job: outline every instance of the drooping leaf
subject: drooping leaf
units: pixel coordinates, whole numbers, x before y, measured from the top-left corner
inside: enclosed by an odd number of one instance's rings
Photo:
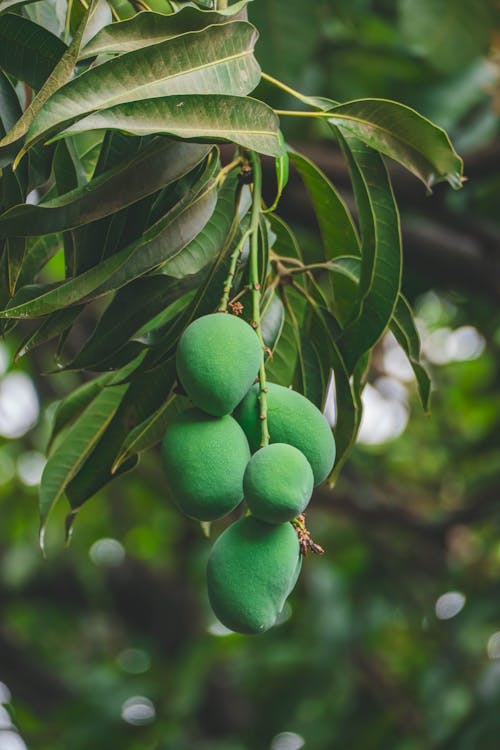
[[[421,348],[420,339],[411,308],[405,297],[400,292],[389,327],[407,356],[415,375],[420,400],[425,411],[429,410],[431,387],[430,377],[421,361]],[[361,262],[359,258],[351,256],[339,258],[332,262],[330,267],[333,272],[341,273],[352,280],[356,285],[360,282]]]
[[[54,132],[97,110],[109,108],[122,103],[178,94],[185,95],[202,92],[206,94],[225,93],[239,96],[248,94],[258,83],[260,72],[253,54],[257,31],[247,22],[235,21],[224,25],[207,27],[204,31],[188,33],[165,42],[124,54],[96,67],[92,67],[54,93],[37,115],[28,134],[25,150]]]
[[[22,113],[21,107],[17,96],[13,86],[5,74],[0,69],[0,141],[10,129],[11,129]],[[13,161],[16,151],[15,146],[12,145],[0,148],[0,169]]]
[[[447,180],[452,187],[459,189],[462,185],[463,162],[454,149],[446,132],[406,105],[384,99],[362,99],[338,105],[329,110],[329,123],[339,127],[341,132],[358,138],[376,150],[394,159],[422,180],[429,190],[435,183]]]
[[[35,90],[39,89],[53,70],[67,48],[63,41],[49,31],[25,17],[11,13],[5,13],[0,16],[0,68],[15,78],[25,82]]]
[[[269,350],[269,356],[272,357],[280,339],[285,321],[285,309],[282,301],[274,289],[268,289],[265,294],[262,301],[261,318],[261,331],[262,337],[266,346]]]
[[[88,115],[61,133],[58,137],[98,129],[114,129],[140,136],[162,133],[189,140],[216,142],[229,141],[261,153],[277,157],[283,154],[283,148],[279,134],[279,121],[273,110],[261,101],[252,98],[222,94],[212,95],[204,94],[174,95],[124,103]]]
[[[197,284],[197,277],[192,277],[181,281],[163,276],[147,276],[136,280],[119,290],[99,320],[96,327],[81,350],[67,367],[71,369],[97,369],[108,358],[120,351],[134,334],[148,321]]]
[[[235,172],[227,177],[217,196],[217,203],[211,217],[200,233],[175,257],[166,261],[159,270],[168,275],[177,278],[183,278],[190,275],[196,274],[214,260],[222,249],[229,235],[233,222],[236,210],[237,187],[238,179]]]
[[[52,95],[70,79],[77,61],[82,38],[87,22],[95,11],[96,1],[92,1],[73,37],[71,44],[62,56],[37,94],[16,123],[0,141],[0,148],[15,143],[26,134],[37,114]],[[25,151],[21,150],[16,159],[17,163]]]
[[[41,478],[39,503],[41,522],[41,536],[40,541],[42,549],[45,524],[51,509],[66,490],[69,483],[77,473],[101,437],[114,416],[127,389],[127,385],[104,388],[87,407],[79,419],[68,432],[64,440],[57,447],[48,459]]]
[[[15,360],[21,358],[40,345],[49,341],[62,333],[71,325],[82,310],[82,306],[77,306],[56,312],[44,319],[34,332],[30,333],[22,342],[19,346],[15,356]]]
[[[161,441],[165,432],[167,426],[172,419],[173,415],[177,413],[180,399],[172,394],[160,408],[133,429],[126,438],[123,443],[112,467],[112,473],[115,474],[118,468],[135,454],[139,454],[152,448]]]
[[[429,411],[431,391],[431,381],[428,373],[421,361],[420,343],[420,339],[409,304],[404,296],[400,294],[397,304],[393,319],[390,328],[395,337],[407,356],[414,373],[421,402],[425,412]]]
[[[232,18],[245,20],[247,0],[241,0],[227,8],[216,11],[204,11],[191,6],[185,7],[176,13],[166,15],[159,13],[144,11],[129,19],[107,26],[91,39],[81,52],[81,59],[104,53],[111,54],[119,54],[131,51],[162,42],[187,32],[197,31],[211,25],[225,23]]]
[[[156,411],[168,400],[175,381],[175,366],[173,360],[168,360],[150,372],[138,374],[131,382],[115,415],[106,430],[100,442],[94,449],[67,488],[67,495],[73,509],[77,509],[101,488],[121,472],[138,460],[134,455],[117,467],[115,463],[124,442],[133,429]]]
[[[39,0],[1,0],[0,5],[0,13],[4,13],[11,8],[41,1]]]
[[[348,370],[351,374],[363,354],[369,350],[386,330],[393,315],[400,290],[401,280],[402,256],[399,216],[387,170],[380,155],[355,138],[349,136],[342,140],[344,152],[348,161],[355,192],[362,238],[361,270],[357,305],[352,319],[346,325],[338,341],[338,346]]]
[[[37,317],[77,303],[83,299],[87,301],[117,289],[158,266],[168,258],[177,255],[201,230],[212,214],[216,198],[214,188],[207,191],[193,202],[168,215],[160,225],[154,227],[130,247],[123,250],[77,277],[60,283],[54,288],[43,290],[35,298],[0,312],[0,317],[11,318]]]
[[[197,144],[176,143],[163,139],[157,139],[137,155],[97,176],[88,183],[48,201],[36,205],[24,204],[16,206],[0,215],[0,238],[10,236],[37,236],[71,229],[110,215],[152,193],[186,174],[205,158],[209,151],[209,147]]]

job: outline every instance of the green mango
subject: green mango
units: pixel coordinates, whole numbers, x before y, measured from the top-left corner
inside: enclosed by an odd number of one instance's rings
[[[267,420],[271,443],[286,443],[292,445],[303,453],[311,466],[314,477],[314,485],[321,483],[329,474],[334,465],[336,449],[332,431],[325,418],[318,408],[300,393],[276,384],[268,383],[267,402],[268,411]],[[261,422],[259,418],[259,385],[255,384],[250,390],[234,412],[234,417],[242,427],[248,439],[251,451],[254,452],[259,448],[261,440]]]
[[[273,443],[257,451],[250,460],[246,469],[243,482],[244,496],[250,510],[255,517],[268,523],[284,523],[293,519],[304,511],[311,497],[314,484],[314,476],[310,465],[303,453],[293,446],[283,443]]]
[[[243,500],[243,477],[250,455],[248,443],[244,433],[232,416],[214,417],[192,407],[181,413],[167,428],[162,445],[162,457],[169,493],[184,514],[197,520],[210,521],[221,517],[232,511]]]
[[[262,349],[255,331],[249,324],[233,315],[221,313],[215,313],[198,318],[185,329],[179,341],[176,357],[177,372],[181,383],[190,398],[197,407],[210,414],[220,416],[231,413],[253,383],[258,373],[262,359]]]
[[[273,626],[296,582],[300,571],[301,559],[297,535],[291,524],[272,525],[264,523],[251,516],[247,516],[229,526],[215,542],[207,565],[207,579],[209,600],[216,616],[230,630],[247,634],[263,633]]]

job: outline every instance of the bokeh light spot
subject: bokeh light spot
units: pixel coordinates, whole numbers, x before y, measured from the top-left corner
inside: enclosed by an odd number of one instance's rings
[[[452,591],[444,594],[437,599],[435,607],[435,612],[438,619],[445,620],[453,618],[464,608],[466,601],[466,597],[460,592]]]
[[[130,724],[138,726],[151,723],[156,718],[156,712],[153,703],[147,698],[143,696],[133,696],[126,700],[122,706],[121,716],[124,721]]]
[[[125,552],[124,548],[119,541],[111,538],[102,538],[94,543],[89,550],[90,559],[98,566],[105,567],[115,567],[121,565],[125,558]]]

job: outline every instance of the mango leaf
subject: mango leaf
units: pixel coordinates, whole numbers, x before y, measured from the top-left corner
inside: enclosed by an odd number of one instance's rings
[[[282,298],[285,309],[285,317],[279,339],[271,357],[266,361],[266,372],[270,381],[288,387],[293,383],[299,355],[300,328],[303,323],[306,308],[304,300],[291,288],[287,288]]]
[[[404,351],[414,372],[420,399],[424,410],[428,413],[431,390],[431,380],[421,361],[421,346],[420,339],[411,308],[405,297],[400,292],[395,310],[389,326],[391,331]],[[349,278],[355,283],[359,283],[361,268],[361,263],[359,258],[351,256],[337,259],[330,264],[331,271],[339,273]]]
[[[97,369],[100,364],[120,350],[143,325],[191,288],[197,283],[197,278],[193,277],[181,281],[163,276],[148,276],[136,280],[119,290],[102,315],[96,327],[82,349],[65,369]]]
[[[177,278],[183,278],[190,275],[196,274],[210,263],[213,262],[223,247],[229,235],[236,211],[236,201],[238,178],[236,173],[232,173],[226,179],[217,196],[217,203],[210,219],[202,230],[175,258],[168,260],[158,269],[167,275]]]
[[[15,78],[25,82],[35,90],[39,89],[48,77],[68,47],[59,38],[43,27],[24,17],[11,13],[6,13],[0,16],[0,68]]]
[[[189,140],[217,142],[230,141],[249,149],[273,156],[282,156],[283,148],[279,134],[279,120],[270,107],[257,99],[222,94],[212,95],[192,95],[160,97],[144,101],[133,101],[96,112],[82,119],[61,133],[57,138],[89,130],[106,129],[120,130],[135,135],[146,135],[162,133]]]
[[[279,136],[282,146],[282,154],[275,158],[276,181],[277,185],[276,196],[271,206],[266,211],[266,213],[270,213],[275,210],[279,202],[284,189],[288,183],[289,175],[289,156],[285,144],[284,137],[281,131],[279,131]]]
[[[39,295],[27,301],[0,312],[0,317],[11,318],[38,317],[74,304],[84,299],[88,301],[115,290],[153,269],[170,257],[174,257],[199,233],[211,216],[215,203],[215,190],[211,188],[187,206],[178,207],[160,223],[147,232],[140,240],[75,278],[65,281],[50,289],[41,291]]]
[[[16,142],[27,132],[36,116],[50,97],[70,79],[77,61],[81,42],[86,25],[89,19],[95,11],[96,1],[92,0],[88,10],[86,11],[69,47],[62,56],[37,94],[16,123],[0,141],[0,148]],[[16,165],[25,153],[23,148],[16,158]]]
[[[312,307],[318,324],[311,327],[312,341],[315,346],[317,354],[323,365],[324,378],[329,373],[333,373],[334,381],[335,404],[337,417],[335,426],[333,430],[336,444],[336,462],[327,482],[334,484],[355,443],[362,415],[361,392],[358,379],[351,377],[341,352],[336,342],[338,325],[336,321],[326,309],[318,305]]]
[[[1,0],[0,5],[0,14],[1,14],[8,10],[17,6],[20,6],[36,2],[39,2],[39,0]]]
[[[291,161],[299,173],[309,193],[319,225],[324,248],[324,256],[326,260],[342,255],[359,254],[359,241],[353,219],[344,201],[334,186],[317,166],[305,156],[289,148],[288,152]]]
[[[119,54],[131,51],[162,42],[187,32],[198,31],[210,25],[225,23],[232,18],[245,20],[247,0],[242,0],[224,9],[213,11],[204,11],[191,6],[182,8],[179,12],[166,15],[148,11],[139,13],[132,18],[107,26],[89,41],[80,54],[81,59],[104,53],[109,54]]]
[[[399,344],[405,352],[415,375],[418,391],[423,408],[427,412],[429,411],[431,391],[431,381],[428,373],[420,360],[420,338],[414,321],[412,312],[409,304],[404,296],[400,294],[397,304],[393,319],[390,326],[391,330]]]
[[[306,261],[311,262],[318,260],[328,260],[341,255],[358,255],[360,251],[360,244],[356,229],[350,212],[343,199],[334,186],[317,166],[307,158],[295,151],[289,150],[290,158],[300,175],[308,191],[318,223],[324,249],[323,258],[319,259],[309,253],[306,257]],[[330,297],[330,305],[340,321],[346,321],[352,313],[354,303],[351,286],[342,279],[333,279],[330,292],[325,290],[326,295]]]
[[[394,159],[419,178],[429,190],[434,184],[447,180],[453,188],[459,189],[462,185],[463,162],[454,149],[446,132],[408,106],[392,101],[380,99],[361,99],[338,105],[328,110],[328,121],[339,128],[344,135],[355,136],[376,150]]]
[[[157,139],[138,154],[101,174],[84,185],[38,205],[23,204],[14,207],[0,215],[0,237],[17,236],[37,236],[71,229],[110,215],[178,179],[190,171],[208,155],[209,147],[196,144],[174,143],[164,139]]]
[[[355,138],[341,138],[341,143],[349,165],[357,205],[362,238],[362,254],[358,302],[354,316],[345,326],[338,341],[338,346],[348,371],[352,373],[363,354],[369,350],[386,330],[393,315],[401,286],[402,254],[399,216],[387,170],[380,155]]]
[[[261,317],[261,333],[266,346],[270,351],[269,356],[272,357],[280,339],[285,321],[285,309],[282,301],[274,289],[268,289],[264,295],[262,302]]]
[[[328,384],[328,380],[324,371],[321,365],[321,354],[317,345],[311,338],[309,330],[304,330],[303,327],[299,333],[297,379],[300,392],[305,396],[321,410],[323,406]]]
[[[44,544],[44,532],[47,519],[51,509],[67,488],[70,481],[77,473],[103,434],[115,414],[128,386],[116,386],[103,389],[88,406],[78,420],[68,432],[64,441],[59,444],[47,461],[41,478],[39,503],[41,522],[40,544],[43,550]]]
[[[49,341],[65,331],[71,325],[82,310],[84,306],[77,306],[56,312],[44,319],[34,332],[30,333],[22,342],[19,346],[13,361],[16,361],[40,345]]]
[[[199,93],[225,93],[244,96],[257,85],[261,72],[253,56],[253,49],[257,36],[256,31],[248,22],[236,21],[219,26],[212,26],[202,31],[185,34],[162,43],[127,53],[86,71],[54,93],[37,115],[30,128],[24,150],[45,139],[56,129],[60,129],[97,110],[109,108],[121,103],[179,94],[184,95]]]
[[[13,126],[22,114],[21,107],[14,88],[5,74],[0,69],[0,139],[2,139],[5,135]],[[11,145],[4,148],[0,148],[0,169],[6,165],[11,163],[14,157],[16,150],[15,146]]]
[[[111,469],[113,474],[127,461],[135,454],[139,454],[150,449],[161,441],[167,427],[173,416],[178,410],[178,406],[180,399],[174,395],[171,395],[160,408],[133,429],[126,438],[123,443]]]
[[[69,394],[62,400],[58,404],[55,413],[46,451],[49,455],[52,448],[57,441],[58,436],[64,435],[71,426],[87,407],[103,389],[105,385],[112,382],[113,373],[105,373],[83,384]]]
[[[117,467],[115,463],[123,443],[134,428],[150,416],[168,400],[176,378],[174,360],[167,360],[154,370],[140,374],[132,380],[117,411],[101,439],[67,488],[67,495],[74,510],[78,508],[102,487],[137,460],[134,455]]]

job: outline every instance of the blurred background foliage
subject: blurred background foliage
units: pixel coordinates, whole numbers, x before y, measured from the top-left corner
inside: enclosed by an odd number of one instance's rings
[[[325,95],[340,101],[366,96],[398,99],[446,127],[465,160],[466,187],[457,194],[440,185],[430,200],[419,184],[395,168],[391,171],[402,212],[406,267],[404,287],[416,310],[434,388],[431,416],[424,415],[417,402],[411,372],[393,339],[387,336],[376,349],[364,398],[365,412],[358,445],[335,490],[318,489],[308,519],[316,540],[327,549],[323,558],[306,559],[299,584],[278,626],[258,639],[231,634],[213,619],[205,597],[204,568],[210,546],[197,525],[181,517],[166,501],[157,452],[150,452],[135,471],[115,481],[80,512],[70,549],[63,548],[64,507],[57,508],[50,528],[47,560],[38,553],[37,490],[51,418],[57,401],[78,383],[76,374],[40,375],[54,369],[52,349],[38,350],[29,361],[11,362],[19,342],[14,334],[0,346],[0,682],[0,750],[76,750],[359,750],[496,750],[500,744],[500,146],[499,134],[500,4],[493,0],[272,0],[255,0],[249,13],[262,32],[257,54],[265,71],[306,92]],[[286,138],[314,157],[342,190],[348,185],[346,170],[322,126],[297,120],[287,124]],[[298,182],[292,178],[282,208],[306,244],[317,242],[314,220]],[[28,8],[28,14],[57,14],[59,0],[43,0]],[[262,94],[280,108],[297,105],[262,83]],[[272,166],[266,172],[272,193]]]

